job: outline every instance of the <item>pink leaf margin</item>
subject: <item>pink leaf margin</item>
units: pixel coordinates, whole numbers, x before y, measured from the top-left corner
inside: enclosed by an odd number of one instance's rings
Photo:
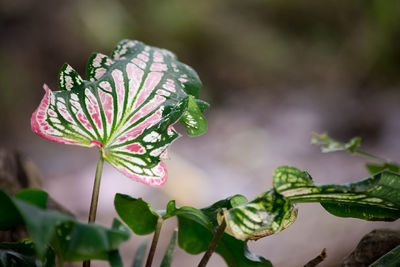
[[[46,133],[46,130],[50,128],[46,120],[47,116],[47,110],[50,105],[50,100],[51,90],[45,83],[42,88],[45,90],[45,94],[38,107],[32,115],[31,118],[31,127],[32,131],[42,137],[51,141],[60,143],[65,144],[73,144],[78,145],[78,142],[64,138],[50,135]]]
[[[135,174],[124,168],[118,168],[124,175],[133,180],[149,185],[153,187],[160,187],[166,183],[168,176],[166,165],[163,161],[160,161],[156,166],[152,168],[154,170],[155,168],[159,175],[161,176],[153,177]]]

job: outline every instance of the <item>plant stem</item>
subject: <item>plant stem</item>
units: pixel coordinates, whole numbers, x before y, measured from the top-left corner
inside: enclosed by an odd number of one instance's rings
[[[100,187],[102,173],[104,160],[102,156],[102,151],[100,150],[99,160],[98,158],[94,184],[92,194],[92,196],[90,208],[88,222],[95,222],[97,210]],[[83,262],[83,267],[90,267],[90,260]]]
[[[92,195],[90,210],[89,215],[88,222],[94,222],[96,219],[97,208],[98,204],[98,200],[100,188],[101,179],[103,167],[104,160],[100,150],[100,155],[98,161],[96,171],[94,184],[93,188]]]
[[[382,163],[389,163],[391,162],[387,160],[382,158],[369,153],[358,150],[354,151],[354,153],[360,156],[362,156],[366,158],[372,159]]]
[[[155,252],[159,237],[160,234],[163,221],[162,217],[159,217],[157,221],[157,223],[153,238],[151,246],[146,263],[145,267],[151,267]]]
[[[218,244],[224,233],[226,226],[226,222],[224,218],[219,226],[216,233],[215,233],[214,237],[207,250],[203,257],[198,265],[198,267],[205,267],[210,259]]]

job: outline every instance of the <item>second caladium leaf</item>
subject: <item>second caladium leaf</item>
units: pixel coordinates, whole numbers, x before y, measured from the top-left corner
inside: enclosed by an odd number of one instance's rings
[[[285,198],[278,194],[273,189],[262,194],[252,201],[229,209],[223,209],[223,212],[218,215],[218,220],[220,224],[224,219],[227,224],[226,232],[240,240],[256,240],[263,237],[277,233],[283,230],[293,224],[297,217],[297,209]]]
[[[196,72],[190,67],[178,61],[174,54],[166,50],[149,46],[137,41],[123,40],[114,49],[111,57],[98,53],[91,56],[87,68],[87,81],[80,77],[78,73],[67,64],[62,67],[59,78],[60,91],[53,92],[44,84],[45,95],[31,119],[32,130],[41,136],[52,141],[89,147],[98,146],[102,151],[102,157],[127,176],[135,180],[154,186],[159,186],[165,183],[167,176],[165,165],[160,159],[165,155],[167,146],[180,135],[173,129],[173,124],[180,120],[188,130],[188,134],[195,136],[204,133],[207,128],[206,122],[201,112],[207,105],[197,99],[201,82]]]

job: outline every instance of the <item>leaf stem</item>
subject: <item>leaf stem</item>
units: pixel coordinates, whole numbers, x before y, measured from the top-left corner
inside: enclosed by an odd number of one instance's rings
[[[104,160],[102,156],[102,152],[100,149],[100,154],[98,159],[96,171],[94,184],[92,194],[92,196],[90,208],[88,222],[95,222],[96,218],[97,209],[99,196],[101,179],[103,167]],[[90,267],[90,260],[83,262],[83,267]]]
[[[369,153],[358,150],[356,150],[355,149],[354,154],[367,158],[375,160],[382,163],[389,163],[391,162],[385,159],[374,155]]]
[[[98,200],[100,188],[101,179],[103,167],[104,160],[100,150],[100,153],[97,165],[96,171],[94,184],[93,188],[92,195],[90,210],[89,215],[88,222],[95,222],[96,218],[97,208],[98,204]]]
[[[156,228],[154,233],[152,242],[151,246],[147,259],[145,267],[151,267],[158,241],[160,234],[163,221],[162,217],[159,217],[157,221],[157,223]]]
[[[226,226],[226,222],[224,218],[219,226],[216,233],[215,233],[214,237],[207,250],[203,257],[198,265],[198,267],[205,267],[207,264],[212,255],[215,250],[225,231]]]

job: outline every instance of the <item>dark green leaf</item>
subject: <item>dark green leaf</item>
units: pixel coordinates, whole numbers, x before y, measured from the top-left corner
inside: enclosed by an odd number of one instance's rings
[[[123,267],[123,264],[122,259],[120,255],[118,250],[113,250],[108,253],[109,262],[111,267]]]
[[[37,189],[24,189],[16,193],[15,197],[19,199],[37,206],[41,208],[46,209],[47,205],[48,194],[45,192],[41,190]]]
[[[367,220],[377,220],[392,221],[400,218],[400,176],[394,173],[385,171],[374,175],[364,180],[354,183],[342,185],[326,185],[318,186],[314,184],[310,175],[293,167],[284,166],[277,169],[273,176],[275,190],[281,194],[292,202],[320,202],[325,209],[334,215],[342,217],[352,217]]]
[[[147,248],[147,242],[145,239],[140,245],[135,254],[134,260],[132,264],[132,267],[142,267],[144,259],[145,259],[145,255]]]
[[[0,199],[3,200],[0,206],[0,214],[6,211],[15,216],[20,216],[20,220],[15,222],[25,224],[31,237],[38,255],[43,257],[48,249],[49,244],[54,247],[59,257],[64,260],[73,260],[103,259],[108,260],[108,253],[117,249],[121,243],[129,239],[130,234],[128,229],[122,225],[119,221],[115,220],[112,229],[108,229],[102,226],[94,224],[83,224],[77,221],[73,218],[55,211],[48,211],[26,201],[9,196],[0,189]],[[31,197],[36,194],[43,195],[41,192],[26,191],[19,196],[25,197],[29,195],[26,199],[38,203],[44,198]],[[9,221],[3,220],[9,225],[13,220]]]
[[[247,202],[246,198],[240,195],[237,195],[232,197],[219,201],[208,207],[199,210],[191,207],[184,207],[177,209],[172,201],[167,205],[167,214],[172,214],[178,217],[178,242],[179,246],[189,253],[196,254],[206,251],[218,227],[217,218],[218,212],[225,208],[226,209],[231,209],[235,204]],[[270,262],[262,257],[252,254],[247,247],[246,242],[238,240],[231,236],[225,233],[222,238],[216,249],[216,253],[222,256],[228,266],[241,266],[245,267],[250,266],[272,266]]]
[[[246,243],[246,242],[236,239],[228,234],[224,234],[221,241],[218,245],[216,249],[216,253],[220,254],[224,259],[229,267],[271,267],[273,266],[270,261],[261,256],[255,254],[250,251]]]
[[[217,217],[217,213],[224,208],[228,209],[246,203],[247,199],[243,196],[239,195],[238,195],[219,201],[208,207],[203,209],[198,209],[191,207],[185,207],[177,208],[174,200],[170,201],[167,205],[166,211],[159,212],[164,220],[176,215],[178,219],[178,243],[180,247],[190,254],[197,254],[206,251],[218,227]],[[248,249],[246,242],[237,239],[225,233],[222,238],[216,249],[216,253],[220,254],[229,266],[252,267],[259,267],[272,266],[270,262],[262,257],[252,254]]]
[[[134,232],[139,235],[144,235],[152,233],[155,229],[157,224],[157,220],[159,216],[156,212],[152,210],[149,204],[140,198],[139,199],[133,198],[127,195],[117,193],[114,200],[114,205],[117,212],[120,217],[132,230]]]
[[[311,144],[320,146],[323,153],[347,150],[353,153],[357,150],[361,143],[361,139],[360,137],[356,137],[352,138],[349,142],[345,143],[343,143],[331,138],[325,133],[321,134],[313,133],[312,134]]]
[[[394,163],[384,163],[382,164],[366,164],[366,167],[371,174],[375,174],[380,172],[386,170],[399,173],[400,167],[398,164]]]
[[[45,254],[44,261],[44,267],[54,267],[56,263],[56,254],[53,248],[49,247],[48,248]]]
[[[172,262],[173,257],[176,245],[177,234],[177,230],[175,230],[172,235],[170,242],[164,256],[162,261],[160,267],[170,267]]]
[[[400,266],[400,246],[397,246],[389,252],[370,265],[370,267],[396,267]]]
[[[178,230],[179,228],[178,237],[178,242],[179,246],[187,252],[191,254],[199,254],[207,249],[213,237],[213,233],[212,229],[207,228],[203,226],[203,223],[199,223],[193,219],[189,219],[190,217],[195,218],[194,216],[186,217],[183,214],[178,216]],[[199,217],[204,216],[204,213],[202,216],[200,210],[198,216]]]
[[[23,224],[23,220],[10,197],[2,190],[0,190],[0,204],[1,202],[0,209],[0,230],[7,230],[15,226]]]
[[[60,257],[65,260],[78,261],[93,259],[98,259],[109,260],[109,253],[117,250],[120,244],[128,240],[130,236],[129,230],[118,221],[115,218],[111,230],[102,226],[94,224],[85,224],[67,221],[61,224],[57,229],[55,240],[53,242]],[[115,260],[115,252],[113,256],[111,260]]]
[[[48,211],[40,208],[24,201],[18,199],[14,199],[14,203],[17,207],[24,221],[29,233],[31,236],[39,255],[43,255],[45,253],[48,244],[53,236],[57,226],[66,221],[73,221],[74,219],[70,217],[60,213],[56,211]]]

